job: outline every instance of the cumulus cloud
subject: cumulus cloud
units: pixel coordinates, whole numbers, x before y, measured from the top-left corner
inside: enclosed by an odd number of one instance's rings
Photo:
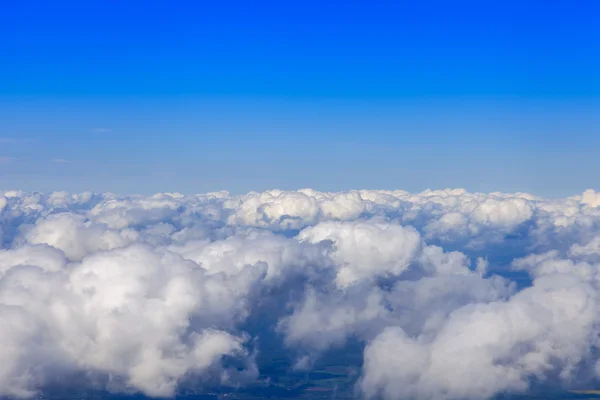
[[[301,240],[316,243],[327,241],[331,241],[334,247],[331,256],[336,265],[340,268],[336,278],[337,283],[341,286],[346,286],[356,281],[367,277],[379,275],[398,275],[407,269],[421,247],[420,234],[412,227],[404,227],[394,224],[366,222],[325,222],[305,229],[297,236]]]
[[[455,311],[439,326],[431,338],[408,336],[400,326],[388,327],[368,345],[365,351],[365,367],[360,386],[368,396],[381,395],[386,398],[487,398],[504,391],[523,391],[527,389],[529,379],[562,379],[568,382],[577,370],[580,363],[589,354],[598,334],[595,324],[598,305],[596,291],[572,275],[540,278],[536,280],[533,287],[523,290],[507,300],[467,305]]]
[[[270,191],[233,196],[226,192],[192,195],[162,193],[151,196],[130,196],[107,193],[32,193],[0,190],[0,396],[29,397],[61,384],[69,385],[75,375],[81,386],[152,396],[170,396],[185,388],[245,387],[263,380],[261,354],[275,349],[290,359],[294,368],[309,369],[335,349],[356,353],[361,360],[355,386],[357,395],[368,398],[471,399],[531,390],[533,383],[571,388],[599,381],[600,365],[597,355],[600,320],[600,196],[592,190],[564,199],[545,199],[523,193],[470,193],[461,189],[426,191],[417,195],[403,191],[352,191],[334,194],[305,189],[297,191]]]

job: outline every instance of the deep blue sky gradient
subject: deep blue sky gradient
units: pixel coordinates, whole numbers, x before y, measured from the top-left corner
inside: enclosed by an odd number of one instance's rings
[[[0,187],[47,191],[56,189],[131,192],[179,191],[196,192],[224,189],[241,192],[253,189],[313,187],[324,190],[359,188],[399,188],[417,190],[458,186],[473,190],[529,191],[550,196],[571,195],[591,186],[600,189],[598,166],[600,139],[600,2],[591,1],[305,1],[301,2],[181,1],[23,1],[4,1],[0,7]]]

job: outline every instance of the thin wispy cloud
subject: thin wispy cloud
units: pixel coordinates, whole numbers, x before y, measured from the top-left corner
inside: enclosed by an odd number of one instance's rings
[[[90,132],[93,133],[98,133],[96,134],[103,133],[110,133],[112,130],[108,128],[105,128],[100,127],[91,129],[90,128]]]
[[[16,161],[16,158],[14,157],[0,157],[0,164],[7,165],[5,164],[10,164]]]
[[[30,143],[34,141],[34,139],[29,138],[25,138],[5,137],[0,137],[0,144],[21,144]]]
[[[62,164],[70,164],[74,162],[71,160],[66,159],[62,158],[57,158],[50,160],[53,162],[51,163]]]

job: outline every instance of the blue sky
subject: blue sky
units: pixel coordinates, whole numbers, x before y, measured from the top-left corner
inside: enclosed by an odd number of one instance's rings
[[[30,190],[85,190],[150,193],[160,191],[200,192],[224,189],[234,192],[272,188],[290,189],[308,187],[326,190],[369,188],[420,190],[427,188],[462,187],[479,191],[526,191],[549,196],[573,195],[589,187],[600,188],[597,159],[600,146],[600,4],[593,1],[421,1],[417,2],[343,1],[266,2],[106,1],[34,1],[4,2],[0,16],[0,187]]]

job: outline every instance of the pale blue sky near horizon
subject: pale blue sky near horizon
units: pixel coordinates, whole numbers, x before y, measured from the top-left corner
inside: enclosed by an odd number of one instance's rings
[[[257,2],[251,8],[240,1],[217,5],[204,2],[87,2],[61,1],[51,4],[35,1],[5,5],[0,20],[0,52],[5,60],[0,65],[0,189],[94,191],[129,193],[230,191],[237,194],[252,190],[312,188],[329,191],[356,189],[400,189],[415,191],[461,186],[471,191],[525,191],[544,196],[565,196],[600,187],[597,165],[600,143],[600,29],[595,22],[600,6],[592,2],[456,2],[452,7],[444,2],[305,2],[300,6]]]

